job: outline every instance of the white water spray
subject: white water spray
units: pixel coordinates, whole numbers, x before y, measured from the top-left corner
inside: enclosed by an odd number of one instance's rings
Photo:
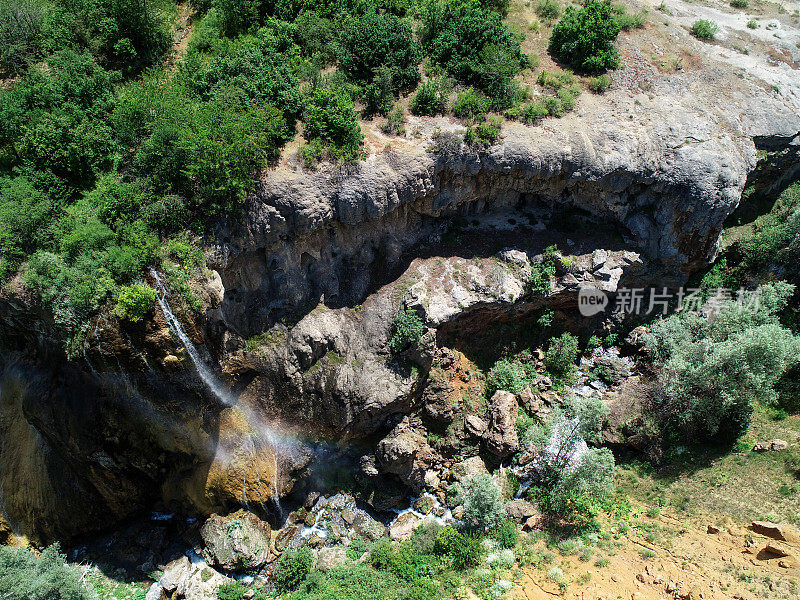
[[[166,319],[171,331],[178,337],[186,350],[198,374],[208,389],[224,404],[229,407],[236,407],[243,415],[249,424],[255,427],[256,431],[263,434],[273,451],[274,469],[274,481],[272,487],[272,498],[278,514],[279,521],[283,521],[283,511],[278,491],[279,467],[277,455],[278,441],[269,426],[249,408],[239,405],[227,388],[202,359],[197,349],[182,327],[167,301],[167,291],[156,270],[151,267],[150,272],[156,284],[156,299]],[[246,489],[243,489],[243,497],[246,503]],[[246,475],[244,484],[246,488]]]

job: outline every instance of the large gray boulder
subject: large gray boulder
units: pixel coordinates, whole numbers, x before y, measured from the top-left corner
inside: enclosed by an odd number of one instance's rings
[[[250,512],[241,510],[227,516],[211,515],[200,530],[204,545],[202,555],[207,562],[224,570],[237,572],[257,570],[266,564],[270,554],[271,531],[270,525]]]
[[[505,458],[513,454],[519,450],[519,442],[516,424],[519,405],[514,395],[506,391],[498,390],[491,398],[489,404],[489,425],[484,435],[484,439],[487,449],[498,457]]]

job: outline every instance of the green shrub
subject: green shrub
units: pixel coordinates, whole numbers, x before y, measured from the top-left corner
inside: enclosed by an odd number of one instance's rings
[[[381,66],[388,69],[391,91],[409,88],[418,81],[419,75],[417,70],[418,52],[410,23],[392,14],[380,14],[369,12],[349,22],[342,31],[339,42],[339,64],[348,75],[361,82],[370,83],[375,79]]]
[[[525,384],[525,375],[524,371],[520,365],[504,360],[499,360],[493,365],[486,378],[486,382],[485,386],[487,397],[491,397],[497,390],[504,390],[518,396],[522,391]]]
[[[451,526],[447,526],[438,533],[434,547],[434,550],[437,554],[450,556],[453,560],[453,567],[458,570],[463,570],[477,565],[480,559],[481,549],[480,540],[475,537],[467,535],[457,530]]]
[[[631,14],[627,12],[627,6],[623,4],[618,4],[613,6],[614,17],[617,24],[621,30],[627,31],[631,29],[642,28],[644,27],[647,21],[645,12]]]
[[[392,352],[401,352],[410,346],[418,344],[419,341],[425,330],[425,326],[422,320],[415,311],[404,308],[396,313],[392,327],[392,336],[389,341],[389,347]]]
[[[539,0],[539,1],[536,7],[536,13],[539,17],[548,21],[555,21],[561,14],[561,4],[556,0]]]
[[[286,550],[279,560],[276,575],[276,584],[279,591],[284,592],[290,591],[296,589],[306,578],[311,570],[313,562],[313,556],[311,552],[308,548],[303,548],[296,550]]]
[[[611,5],[599,0],[587,0],[581,8],[568,7],[564,15],[554,28],[549,44],[549,49],[553,56],[579,70],[592,73],[618,67],[619,63],[619,55],[614,43],[621,28],[613,15]]]
[[[371,551],[370,558],[373,567],[390,573],[408,582],[416,583],[424,578],[429,577],[435,573],[435,557],[420,553],[411,541],[405,541],[399,544],[392,544],[388,538],[384,538],[375,543]]]
[[[291,127],[302,110],[302,99],[299,89],[299,81],[286,61],[279,55],[254,44],[242,44],[217,54],[191,75],[191,86],[203,99],[208,100],[221,93],[227,93],[227,88],[237,88],[248,100],[258,104],[269,103],[279,109]],[[189,77],[188,68],[184,66],[184,77]]]
[[[65,556],[61,554],[58,545],[52,545],[45,549],[38,560],[28,549],[14,549],[0,545],[0,596],[5,600],[30,600],[34,599],[51,600],[93,600],[96,594],[82,580],[81,570],[65,563]]]
[[[590,79],[589,87],[592,92],[599,94],[603,93],[610,87],[611,83],[611,79],[606,75],[604,74]]]
[[[522,120],[528,124],[533,124],[537,123],[549,115],[547,108],[544,105],[543,101],[537,100],[528,104],[523,108],[522,115]],[[549,291],[549,278],[548,278],[546,291]]]
[[[27,257],[38,249],[51,244],[54,234],[52,225],[55,208],[50,198],[35,188],[29,180],[23,177],[18,177],[6,182],[0,189],[0,282],[16,271],[19,266]]]
[[[578,339],[574,336],[568,333],[564,333],[560,336],[552,339],[547,349],[544,360],[545,365],[551,373],[562,375],[567,373],[574,368],[574,364],[579,354],[579,346]]]
[[[388,114],[386,123],[381,128],[384,134],[401,135],[405,135],[405,117],[401,106],[398,105]]]
[[[743,9],[748,7],[749,5],[749,1],[747,0],[731,0],[730,5],[735,8]]]
[[[749,19],[751,20],[748,20],[746,26],[750,29],[757,29],[759,26],[758,22],[754,19]]]
[[[712,40],[718,30],[718,25],[713,21],[702,19],[694,21],[690,31],[692,35],[701,40]]]
[[[490,531],[490,535],[500,546],[501,548],[512,549],[516,546],[519,538],[519,535],[516,524],[513,520],[506,519]]]
[[[486,147],[494,145],[499,138],[502,127],[502,119],[495,117],[478,124],[475,129],[476,137],[477,142]]]
[[[259,16],[259,11],[261,3],[259,0],[212,0],[211,4],[219,16],[220,24],[223,32],[227,35],[233,37],[240,33],[245,32],[253,28],[257,25]]]
[[[485,474],[468,477],[460,483],[460,489],[461,499],[464,506],[464,523],[467,528],[478,531],[487,531],[499,525],[506,516],[501,496],[500,491],[494,483],[490,475]]]
[[[491,100],[470,87],[458,94],[455,102],[452,108],[453,114],[458,117],[473,122],[479,122],[484,120],[487,112],[491,109]]]
[[[115,309],[115,313],[121,318],[136,322],[141,321],[147,313],[153,309],[155,301],[155,291],[147,285],[137,283],[130,286],[126,286],[120,289]]]
[[[226,583],[220,585],[217,591],[217,596],[218,600],[244,600],[244,595],[247,590],[241,583],[237,581],[238,582]]]
[[[417,89],[410,102],[410,110],[414,115],[429,116],[446,113],[447,109],[447,103],[449,92],[449,86],[447,82],[444,78],[435,78],[423,82]]]
[[[483,8],[477,0],[442,0],[427,4],[423,16],[424,26],[421,32],[423,42],[433,64],[439,65],[460,82],[480,89],[491,99],[496,107],[508,108],[518,93],[518,88],[512,79],[528,62],[528,58],[521,52],[519,40],[503,22],[499,13]]]
[[[356,160],[360,154],[360,147],[364,137],[351,99],[345,92],[323,87],[317,87],[310,94],[306,103],[304,120],[306,132],[310,139],[320,139],[335,156],[347,160]]]
[[[4,71],[9,74],[17,74],[26,70],[30,62],[42,52],[42,31],[46,17],[46,4],[37,0],[0,0],[0,72]]]
[[[77,36],[88,36],[88,46],[102,56],[104,60],[114,68],[130,72],[144,66],[153,64],[168,48],[172,40],[172,26],[169,15],[156,2],[142,2],[138,0],[100,0],[93,2],[78,2],[66,4],[75,11],[77,20],[80,24],[75,24]]]

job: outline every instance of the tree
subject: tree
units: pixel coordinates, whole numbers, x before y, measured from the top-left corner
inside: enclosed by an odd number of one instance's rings
[[[306,103],[304,120],[306,132],[310,140],[318,139],[324,143],[334,156],[349,160],[356,159],[360,153],[360,146],[364,137],[359,124],[351,98],[342,90],[323,87],[316,87],[311,92]]]
[[[490,475],[482,474],[466,478],[460,485],[461,500],[464,506],[464,523],[468,528],[480,531],[486,531],[497,526],[505,519],[506,515],[501,497],[500,491],[494,483]]]
[[[489,95],[495,103],[503,104],[507,101],[502,95],[512,92],[511,77],[528,64],[528,58],[521,53],[519,40],[503,22],[501,16],[496,12],[482,8],[478,0],[442,0],[428,4],[422,32],[422,39],[433,63],[442,66],[454,77],[463,83],[477,87]]]
[[[410,23],[392,14],[378,14],[374,12],[369,12],[364,15],[353,19],[342,31],[339,44],[339,59],[342,69],[350,76],[360,82],[372,83],[382,66],[390,73],[393,90],[407,89],[418,81],[419,75],[417,70],[418,52]]]
[[[590,73],[598,72],[617,67],[619,63],[619,55],[614,43],[620,31],[620,26],[614,17],[611,3],[598,0],[586,0],[582,8],[577,9],[572,6],[567,7],[564,15],[554,28],[549,44],[549,50],[554,57],[579,70]]]
[[[565,332],[560,336],[551,340],[545,355],[544,362],[549,371],[555,374],[564,375],[574,368],[574,364],[579,353],[579,343],[577,337]]]
[[[794,286],[780,282],[775,284],[761,286],[758,305],[750,306],[729,302],[722,305],[713,320],[697,314],[679,313],[654,324],[644,339],[645,345],[657,365],[662,369],[664,381],[660,398],[655,407],[662,429],[672,441],[700,443],[710,441],[725,444],[732,443],[745,432],[749,424],[753,401],[758,400],[766,404],[776,404],[779,398],[775,388],[780,378],[799,363],[800,340],[789,330],[781,326],[778,315],[794,292]]]

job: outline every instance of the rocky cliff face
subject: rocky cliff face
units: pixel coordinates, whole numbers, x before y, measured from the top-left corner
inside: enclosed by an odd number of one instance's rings
[[[290,472],[307,459],[277,454],[272,446],[252,445],[251,413],[305,439],[359,439],[379,449],[378,459],[367,455],[361,469],[370,478],[382,470],[419,489],[426,486],[424,467],[441,460],[421,434],[424,422],[451,424],[466,438],[484,425],[504,450],[509,444],[494,427],[505,415],[462,422],[447,400],[454,394],[473,394],[467,369],[457,385],[435,377],[443,367],[512,344],[527,323],[548,306],[561,327],[576,330],[605,324],[575,314],[578,286],[591,283],[612,295],[620,286],[677,284],[713,258],[724,220],[736,209],[746,184],[774,191],[798,170],[800,114],[791,100],[744,82],[723,68],[662,77],[649,95],[622,87],[602,99],[584,94],[578,112],[535,128],[506,123],[502,143],[479,152],[451,143],[458,125],[445,118],[410,119],[407,139],[387,138],[371,127],[367,138],[375,151],[357,165],[304,171],[285,161],[267,174],[248,202],[245,224],[221,224],[209,253],[210,277],[202,283],[204,311],[200,318],[178,315],[208,364],[217,365],[247,411],[228,409],[203,387],[160,311],[144,326],[125,325],[109,315],[100,315],[77,359],[66,359],[58,335],[22,292],[4,291],[0,315],[3,377],[0,386],[0,478],[3,521],[8,529],[43,539],[69,537],[103,527],[156,503],[174,502],[206,512],[245,503],[260,504],[269,512],[273,494],[291,491]],[[402,306],[419,313],[427,327],[419,348],[397,358],[387,349],[394,314]],[[528,284],[531,271],[549,244],[557,244],[564,258],[548,295],[535,294]]]

